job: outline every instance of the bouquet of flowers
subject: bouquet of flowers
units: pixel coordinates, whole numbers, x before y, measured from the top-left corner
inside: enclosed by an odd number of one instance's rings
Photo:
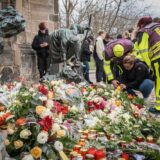
[[[79,157],[84,159],[89,156],[96,160],[113,159],[124,158],[125,160],[139,156],[149,158],[151,159],[155,154],[159,157],[160,152],[159,148],[160,140],[160,128],[159,121],[151,116],[146,109],[142,99],[126,94],[128,93],[121,92],[121,88],[114,89],[110,86],[103,86],[78,84],[70,83],[68,84],[64,81],[61,80],[57,81],[46,82],[43,84],[34,84],[30,87],[21,84],[21,86],[12,99],[9,106],[5,106],[6,103],[2,104],[6,109],[1,112],[0,117],[0,125],[6,124],[6,129],[8,136],[4,142],[9,155],[17,159],[27,160],[40,159],[54,159],[58,160],[60,158],[66,160],[66,155],[72,159]]]

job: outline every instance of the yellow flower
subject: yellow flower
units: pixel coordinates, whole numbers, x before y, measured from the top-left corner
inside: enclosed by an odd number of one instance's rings
[[[31,153],[34,158],[38,158],[41,157],[42,152],[41,147],[40,149],[37,145],[36,147],[32,148]]]
[[[117,90],[121,91],[122,89],[120,85],[119,87],[118,85]]]
[[[20,140],[16,140],[18,141],[14,141],[14,147],[17,149],[21,148],[22,146],[23,148],[23,142]]]
[[[122,102],[120,100],[116,100],[115,103],[117,107],[118,105],[118,107],[122,105]]]
[[[52,99],[54,94],[53,91],[49,91],[47,97],[49,98],[47,99]]]
[[[43,106],[36,106],[36,113],[39,115],[41,115],[46,108]]]
[[[5,138],[4,143],[7,147],[10,143],[11,142],[7,139],[6,140]]]
[[[66,133],[65,130],[58,130],[57,133],[57,137],[64,137]]]

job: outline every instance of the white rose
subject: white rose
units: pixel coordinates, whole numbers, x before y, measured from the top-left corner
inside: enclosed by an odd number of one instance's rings
[[[34,92],[34,88],[30,88],[29,91],[30,92]]]
[[[52,134],[56,133],[57,131],[61,129],[59,125],[57,123],[54,123],[53,127],[52,125]]]
[[[45,109],[40,116],[42,119],[47,116],[48,116],[52,117],[53,113],[49,110],[51,109]]]
[[[7,129],[8,135],[13,135],[15,131],[11,128],[9,128]]]
[[[47,101],[47,97],[45,96],[41,96],[38,98],[42,101]]]
[[[48,133],[44,131],[43,131],[39,133],[37,137],[37,142],[41,144],[45,144],[47,142],[48,138]]]
[[[71,112],[78,112],[78,109],[74,104],[70,109]]]
[[[28,139],[28,137],[32,134],[30,130],[26,129],[25,129],[21,131],[20,134],[20,138],[24,139]]]
[[[23,160],[34,160],[33,156],[30,154],[29,155],[25,155],[22,159]]]
[[[101,88],[98,88],[97,90],[97,94],[101,94],[105,91]]]
[[[47,106],[45,107],[52,108],[54,104],[53,105],[53,101],[54,100],[48,99],[46,105]]]

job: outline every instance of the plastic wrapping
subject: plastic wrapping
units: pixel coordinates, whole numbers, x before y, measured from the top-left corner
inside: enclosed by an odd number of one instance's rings
[[[65,103],[69,104],[70,106],[75,105],[81,112],[84,108],[84,103],[82,97],[81,99],[82,95],[81,92],[78,88],[73,86],[69,84],[62,84],[59,88],[55,90],[55,92],[57,99],[60,99]]]
[[[10,107],[15,100],[16,99],[16,95],[17,95],[21,87],[21,83],[17,83],[15,87],[14,88],[10,90],[5,90],[4,93],[2,88],[1,87],[2,91],[1,89],[0,99],[0,103],[6,106],[6,107]]]

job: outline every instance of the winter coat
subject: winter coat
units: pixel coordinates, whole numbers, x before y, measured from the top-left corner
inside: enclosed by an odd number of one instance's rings
[[[121,79],[121,83],[124,83],[126,85],[127,89],[138,89],[141,83],[146,79],[151,79],[151,78],[148,68],[143,62],[137,61],[136,61],[132,69],[131,70],[127,70],[123,68],[123,73]]]
[[[89,40],[86,39],[82,45],[81,56],[81,60],[82,62],[86,61],[90,61],[90,57],[92,53],[90,50],[90,44]]]
[[[41,57],[42,58],[47,58],[49,54],[49,46],[42,48],[41,49],[40,44],[44,43],[45,42],[49,44],[49,36],[48,31],[47,29],[45,34],[44,34],[39,31],[38,33],[39,34],[35,36],[33,41],[32,44],[32,48],[37,52],[37,56]]]

